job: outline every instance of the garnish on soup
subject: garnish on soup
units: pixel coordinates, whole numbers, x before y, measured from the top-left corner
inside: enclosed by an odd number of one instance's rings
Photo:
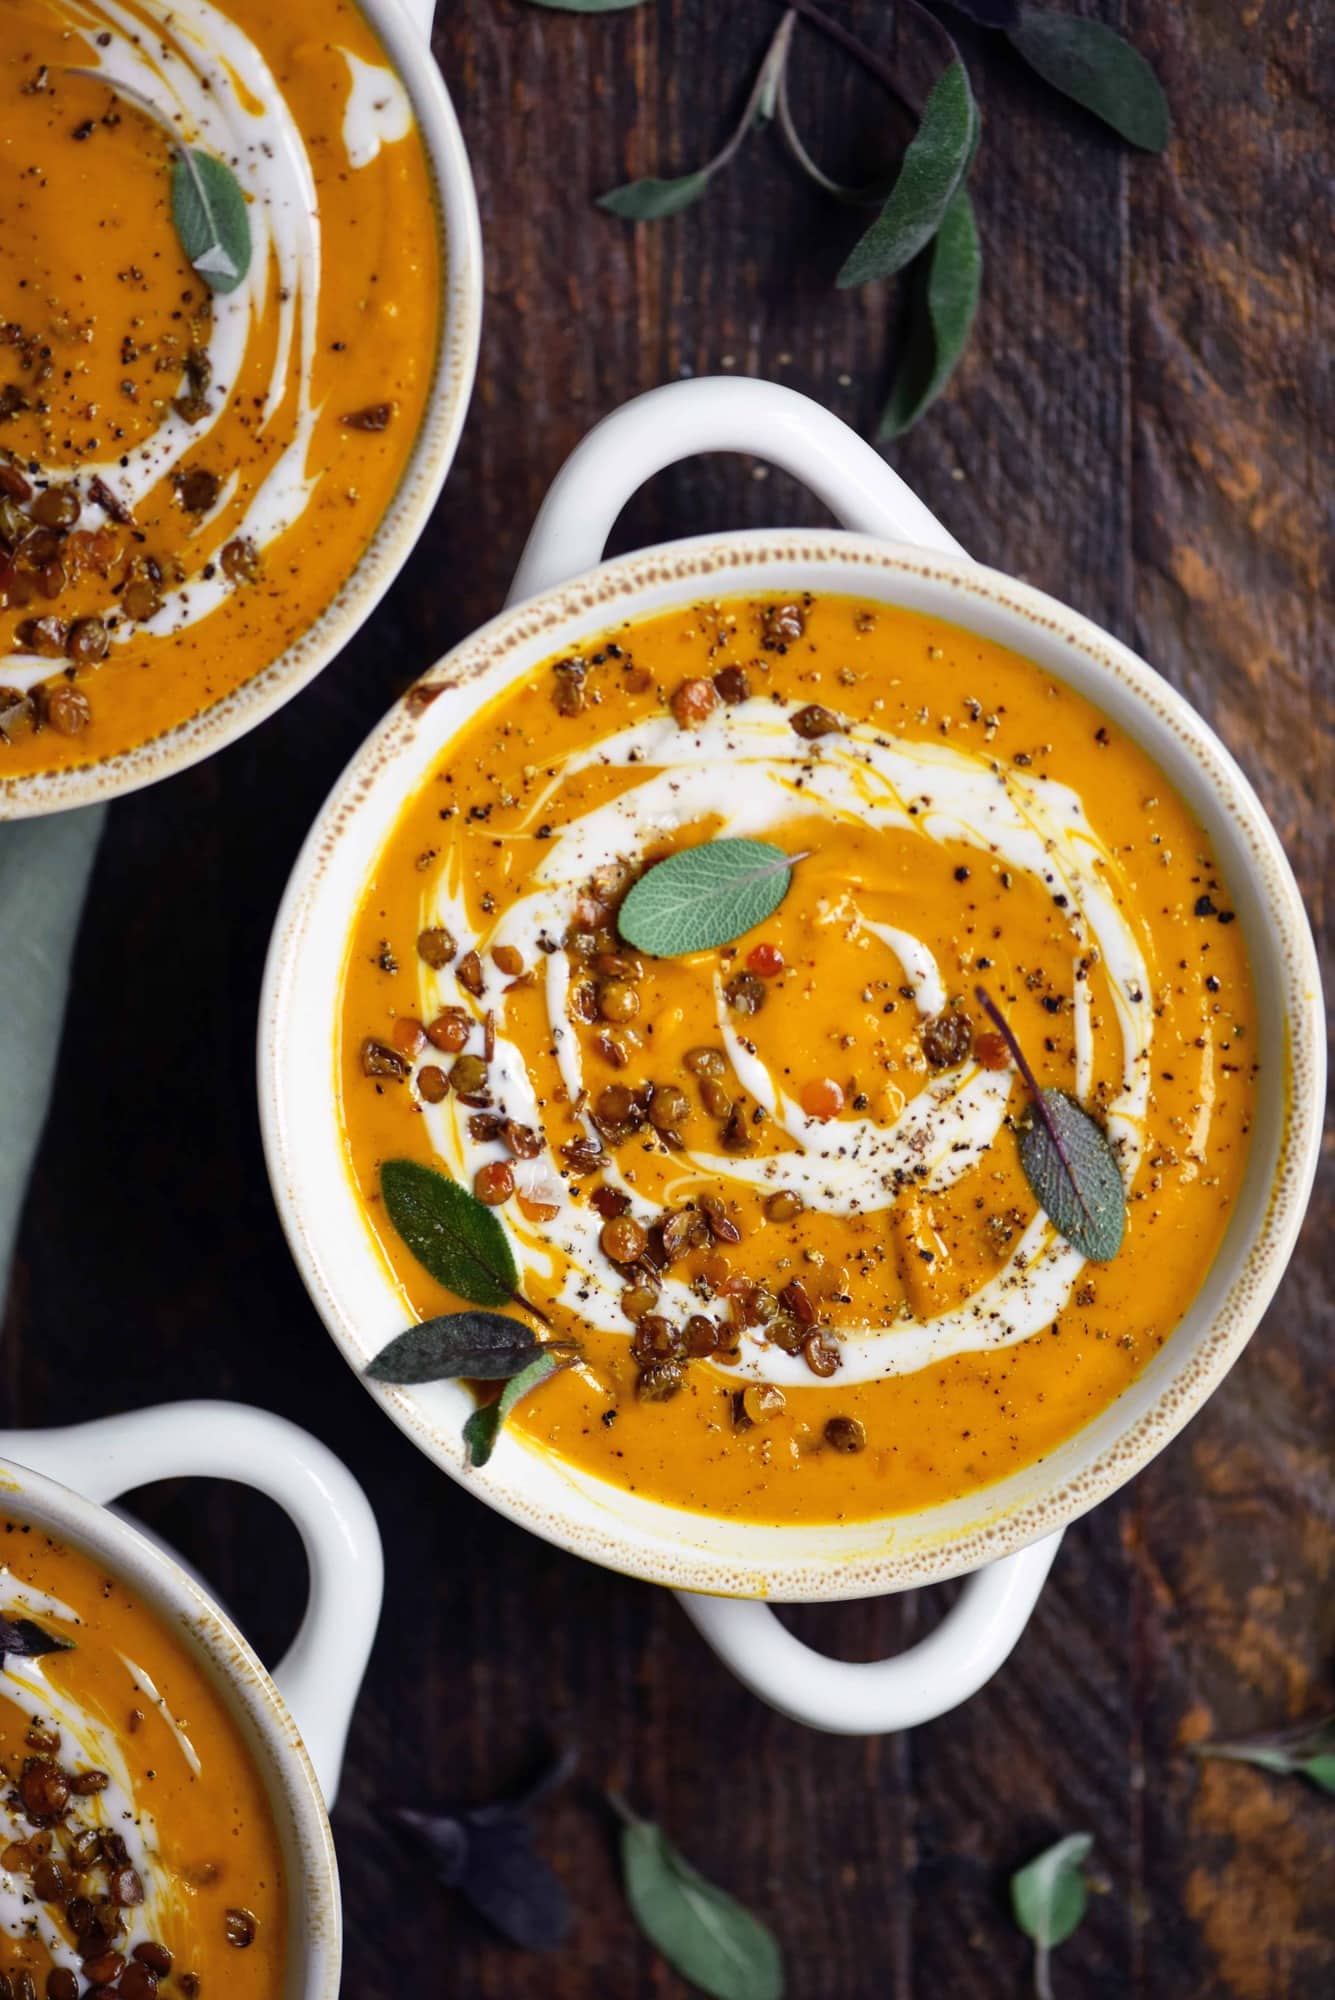
[[[0,10],[0,206],[6,221],[0,240],[0,780],[109,755],[181,723],[260,671],[310,628],[349,577],[394,492],[412,448],[433,372],[439,297],[437,230],[424,152],[404,88],[352,0],[302,0],[278,9],[253,0],[9,0]]]
[[[800,858],[767,843],[752,840],[724,839],[682,849],[649,868],[631,888],[618,911],[618,928],[624,941],[655,956],[679,956],[730,943],[772,915],[789,888],[793,864]]]
[[[278,1842],[260,1780],[219,1698],[177,1639],[159,1625],[125,1587],[78,1552],[10,1518],[3,1523],[0,1575],[0,1771],[0,1972],[7,1991],[64,2000],[113,1991],[123,2000],[188,1999],[215,1989],[248,2000],[275,2000],[285,1987],[285,1888]]]
[[[707,604],[619,627],[494,699],[456,736],[381,854],[352,931],[342,1004],[341,1092],[351,1171],[407,1306],[436,1323],[462,1304],[403,1236],[381,1183],[409,1162],[474,1198],[505,1239],[507,1286],[543,1309],[530,1368],[556,1339],[579,1351],[509,1410],[509,1427],[615,1482],[685,1506],[764,1519],[865,1517],[914,1508],[986,1485],[1049,1450],[1109,1404],[1172,1334],[1217,1249],[1245,1163],[1252,1105],[1251,992],[1243,937],[1203,833],[1152,762],[1087,702],[1012,652],[914,613],[837,598]]]
[[[1031,1107],[1020,1128],[1020,1159],[1032,1192],[1062,1235],[1089,1261],[1107,1261],[1119,1251],[1125,1230],[1125,1192],[1116,1156],[1103,1131],[1069,1093],[1040,1087],[1006,1019],[981,985],[974,996],[1000,1034],[1031,1094]]]

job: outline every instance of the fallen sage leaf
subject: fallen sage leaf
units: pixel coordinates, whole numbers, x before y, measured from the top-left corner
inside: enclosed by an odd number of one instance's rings
[[[1241,1762],[1281,1775],[1301,1775],[1326,1793],[1335,1794],[1335,1714],[1315,1721],[1247,1740],[1193,1745],[1193,1754],[1200,1758]]]
[[[972,204],[966,189],[960,186],[951,202],[937,235],[926,254],[927,269],[921,293],[912,306],[907,349],[878,430],[882,439],[894,439],[908,430],[941,393],[963,353],[971,333],[981,290],[982,256]]]
[[[671,1844],[658,1826],[635,1817],[618,1800],[613,1802],[624,1821],[621,1843],[624,1882],[631,1910],[644,1933],[676,1970],[713,2000],[783,2000],[784,1976],[781,1952],[772,1933],[731,1896],[702,1877]]]
[[[1012,1877],[1010,1886],[1012,1909],[1017,1925],[1035,1944],[1034,1980],[1038,2000],[1053,2000],[1050,1971],[1050,1952],[1072,1935],[1085,1914],[1088,1891],[1081,1867],[1093,1847],[1092,1835],[1082,1832],[1066,1836],[1049,1847]]]
[[[930,243],[940,227],[972,159],[978,132],[977,112],[964,64],[956,60],[949,65],[930,92],[918,127],[882,211],[850,253],[836,279],[841,288],[890,277],[909,264]]]
[[[1097,21],[1025,6],[1007,36],[1017,51],[1042,79],[1099,118],[1127,142],[1147,151],[1162,152],[1172,135],[1167,103],[1157,77],[1149,62],[1116,32]]]

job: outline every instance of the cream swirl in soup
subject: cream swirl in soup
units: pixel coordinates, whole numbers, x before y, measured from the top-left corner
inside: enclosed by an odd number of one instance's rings
[[[99,1835],[109,1831],[122,1840],[145,1897],[124,1909],[125,1945],[161,1936],[173,1923],[181,1895],[164,1876],[159,1857],[159,1836],[153,1815],[142,1798],[117,1735],[105,1717],[60,1685],[43,1659],[9,1656],[5,1658],[0,1694],[25,1716],[37,1737],[58,1736],[65,1758],[106,1776],[106,1784],[87,1795],[79,1813],[85,1825]],[[12,1868],[0,1860],[0,1929],[15,1941],[36,1936],[52,1964],[79,1971],[83,1954],[51,1908],[33,1897],[29,1867],[16,1857]],[[0,1618],[41,1620],[43,1628],[71,1646],[78,1646],[80,1619],[73,1606],[0,1568]],[[18,1788],[0,1798],[0,1838],[5,1852],[25,1847],[41,1832],[44,1820],[31,1817]],[[147,1697],[142,1675],[126,1660],[119,1695],[126,1714]],[[198,1766],[193,1748],[182,1734],[182,1751]]]
[[[717,710],[696,730],[659,716],[634,725],[569,758],[528,807],[531,824],[558,814],[524,893],[478,934],[482,990],[464,997],[475,1021],[466,1049],[481,1054],[492,1015],[494,1095],[507,1116],[540,1126],[539,1084],[507,1022],[509,980],[491,956],[497,946],[518,951],[540,980],[550,1035],[570,1102],[589,1104],[598,1079],[569,1017],[571,961],[542,947],[577,930],[576,906],[600,870],[640,865],[661,842],[707,824],[718,837],[773,837],[783,829],[811,855],[800,869],[821,885],[819,927],[870,976],[888,960],[925,1020],[945,1006],[946,987],[929,943],[863,916],[858,887],[825,881],[821,861],[823,827],[833,820],[973,849],[990,865],[1029,876],[1060,910],[1076,951],[1067,992],[1073,1021],[1088,1023],[1090,969],[1102,964],[1110,1003],[1103,1030],[1116,1041],[1119,1082],[1104,1111],[1128,1181],[1142,1160],[1153,1026],[1145,955],[1117,899],[1118,868],[1071,786],[998,766],[994,757],[882,734],[869,723],[807,743],[790,726],[801,705],[756,698]],[[1011,1104],[1013,1075],[967,1060],[938,1072],[884,1124],[864,1114],[829,1121],[809,1116],[784,1085],[778,1052],[767,1047],[764,1015],[744,1029],[726,1002],[721,975],[706,968],[718,1037],[742,1086],[768,1116],[761,1133],[783,1135],[785,1147],[730,1159],[704,1142],[684,1147],[675,1161],[686,1183],[696,1171],[760,1190],[793,1189],[807,1206],[838,1217],[890,1209],[909,1183],[928,1196],[985,1167]],[[1067,1302],[1084,1262],[1039,1212],[999,1271],[952,1313],[899,1319],[889,1340],[880,1320],[843,1330],[842,1353],[846,1379],[913,1371],[951,1354],[1026,1339],[1047,1325]],[[588,1322],[610,1332],[626,1327],[620,1279],[597,1249],[602,1219],[566,1187],[548,1159],[519,1167],[519,1186],[558,1211],[537,1230],[515,1227],[524,1270]],[[471,1138],[469,1109],[453,1096],[422,1110],[437,1154],[467,1184],[487,1161],[507,1157],[503,1141]],[[455,850],[444,857],[422,902],[426,920],[462,937],[474,933]],[[635,780],[602,805],[562,822],[555,803],[570,779],[593,763]],[[759,1331],[742,1333],[738,1369],[777,1381],[800,1377],[801,1357],[780,1355]],[[455,973],[418,964],[424,1018],[459,998]],[[684,1316],[695,1308],[690,1283],[667,1276],[660,1308]],[[613,1159],[605,1173],[646,1223],[659,1211],[627,1183]],[[1074,1089],[1087,1091],[1093,1075],[1092,1033],[1078,1033]],[[597,1143],[596,1116],[586,1107],[579,1119]]]

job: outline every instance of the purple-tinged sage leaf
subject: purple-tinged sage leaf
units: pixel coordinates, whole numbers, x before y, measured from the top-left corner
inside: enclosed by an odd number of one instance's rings
[[[1058,1230],[1087,1260],[1102,1262],[1110,1260],[1122,1246],[1126,1216],[1126,1193],[1117,1159],[1104,1132],[1074,1099],[1060,1090],[1041,1088],[1008,1023],[983,987],[975,988],[977,1000],[1002,1035],[1031,1094],[1031,1116],[1020,1134],[1020,1161],[1034,1195]]]

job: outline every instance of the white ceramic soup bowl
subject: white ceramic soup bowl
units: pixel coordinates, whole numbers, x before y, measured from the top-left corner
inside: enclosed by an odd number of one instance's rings
[[[422,425],[393,499],[342,588],[294,643],[241,685],[170,730],[100,760],[66,769],[0,780],[0,820],[32,816],[112,798],[160,780],[216,752],[264,720],[310,682],[352,638],[391,585],[422,532],[454,458],[473,383],[482,314],[482,256],[480,228],[470,167],[451,100],[429,49],[435,0],[357,0],[408,93],[427,153],[437,211],[443,270],[440,328],[431,389]]]
[[[383,1575],[381,1543],[369,1504],[351,1476],[327,1448],[286,1420],[257,1409],[223,1402],[186,1402],[51,1430],[0,1432],[0,1506],[79,1549],[131,1586],[144,1605],[182,1642],[225,1704],[262,1779],[280,1841],[288,1887],[288,1961],[283,2000],[338,2000],[342,1936],[337,1867],[326,1809],[336,1791],[345,1737],[379,1616]],[[311,1575],[307,1608],[291,1648],[270,1676],[230,1618],[179,1563],[104,1504],[151,1478],[216,1477],[251,1485],[278,1502],[300,1531]]]
[[[505,1434],[485,1471],[467,1471],[460,1429],[471,1399],[459,1384],[370,1390],[419,1446],[482,1499],[568,1550],[680,1589],[697,1626],[747,1683],[784,1712],[822,1727],[856,1732],[905,1726],[944,1711],[980,1686],[1018,1639],[1067,1523],[1117,1488],[1173,1437],[1238,1358],[1283,1270],[1305,1205],[1316,1154],[1322,1073],[1319,977],[1304,911],[1279,844],[1245,777],[1206,724],[1142,660],[1082,617],[1022,583],[976,565],[867,445],[813,403],[764,382],[730,379],[678,383],[633,402],[596,428],[560,473],[539,514],[506,610],[424,677],[432,699],[403,702],[370,737],[332,791],[297,863],[276,927],[263,991],[259,1089],[270,1174],[291,1246],[310,1292],[346,1359],[359,1371],[400,1327],[404,1308],[365,1222],[346,1167],[335,1080],[339,995],[352,915],[404,802],[445,759],[450,739],[480,706],[553,655],[579,650],[612,624],[721,595],[851,594],[927,612],[1013,648],[1092,700],[1150,753],[1206,826],[1250,942],[1256,987],[1256,1043],[1266,1053],[1247,1177],[1223,1245],[1193,1305],[1165,1347],[1111,1407],[1043,1460],[961,1500],[854,1524],[769,1526],[709,1518],[625,1493]],[[599,564],[606,536],[632,490],[660,467],[702,450],[753,452],[804,479],[850,531],[752,532],[686,540]],[[895,1660],[855,1665],[823,1658],[791,1636],[763,1602],[845,1598],[903,1589],[967,1572],[970,1578],[948,1617],[923,1643]]]

